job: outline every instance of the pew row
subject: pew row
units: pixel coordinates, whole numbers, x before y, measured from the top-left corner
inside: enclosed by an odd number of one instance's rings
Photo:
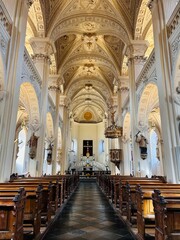
[[[20,188],[16,193],[12,193],[8,194],[7,192],[6,196],[0,196],[0,239],[4,240],[7,239],[19,240],[23,240],[23,224],[24,210],[26,195],[24,188]]]
[[[160,191],[158,190],[154,190],[153,186],[143,186],[137,185],[136,195],[137,209],[137,228],[138,232],[137,235],[137,239],[142,240],[146,239],[146,234],[147,236],[150,230],[150,235],[155,235],[155,217],[153,204],[152,199],[152,195],[154,191]],[[166,186],[159,186],[159,188],[164,197],[168,197],[177,199],[179,198],[180,200],[180,186],[177,184],[168,184],[172,186],[170,186],[164,185]]]
[[[156,189],[152,195],[152,197],[155,215],[155,240],[165,240],[163,239],[179,240],[180,238],[180,196],[177,196],[177,194],[171,194],[173,193],[166,194]]]
[[[4,183],[0,183],[0,193],[1,197],[6,198],[13,197],[18,191],[19,187],[23,187],[25,189],[26,195],[24,206],[22,230],[24,237],[28,234],[34,239],[42,239],[44,234],[62,209],[73,191],[74,191],[78,184],[78,178],[73,176],[58,176],[51,176],[32,178],[23,178],[17,179],[13,181]],[[3,233],[2,229],[0,229],[0,234]],[[11,237],[10,239],[20,239]],[[7,239],[3,236],[1,239]]]

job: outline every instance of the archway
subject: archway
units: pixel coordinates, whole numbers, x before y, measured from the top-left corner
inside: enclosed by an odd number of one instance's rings
[[[140,166],[141,175],[145,176],[146,175],[152,175],[154,171],[153,171],[152,167],[155,162],[154,158],[155,150],[157,146],[157,141],[156,141],[158,138],[158,142],[159,150],[161,153],[162,149],[160,145],[161,135],[161,128],[160,113],[159,104],[158,89],[155,83],[150,83],[148,84],[147,84],[143,91],[139,102],[138,117],[138,126],[137,126],[141,134],[146,138],[148,143],[147,146],[147,158],[145,159],[140,158],[139,162]],[[159,168],[158,172],[162,172],[162,159],[161,157],[159,162],[156,161],[157,165],[158,169]]]
[[[48,112],[46,116],[46,134],[45,149],[44,160],[43,169],[43,173],[48,174],[52,174],[52,153],[53,149],[54,135],[54,128],[52,116],[50,112]]]
[[[35,135],[39,128],[39,108],[38,99],[34,88],[31,83],[27,82],[24,82],[20,87],[19,105],[18,109],[16,125],[16,130],[14,144],[14,152],[13,171],[15,171],[19,174],[30,172],[30,175],[33,176],[35,175],[36,164],[36,160],[34,159],[30,159],[29,152],[29,141],[33,133],[34,133]]]

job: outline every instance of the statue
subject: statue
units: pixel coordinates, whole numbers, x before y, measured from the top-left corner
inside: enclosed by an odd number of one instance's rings
[[[50,165],[52,161],[52,153],[53,147],[52,143],[49,143],[47,150],[46,148],[47,152],[47,161],[48,165]]]
[[[29,145],[29,155],[31,159],[34,159],[36,156],[37,148],[38,138],[40,137],[35,136],[34,131],[28,142],[27,141],[27,145]]]
[[[139,144],[140,152],[141,157],[143,160],[147,158],[147,146],[148,142],[146,138],[140,133],[140,130],[136,135],[136,139],[135,141]]]

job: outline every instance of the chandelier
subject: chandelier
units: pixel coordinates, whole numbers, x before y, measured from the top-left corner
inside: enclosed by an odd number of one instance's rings
[[[105,130],[105,134],[104,132],[106,138],[117,138],[122,136],[123,134],[123,128],[119,126],[116,125],[114,120],[114,116],[115,112],[113,112],[112,111],[111,116],[112,125],[108,126]]]

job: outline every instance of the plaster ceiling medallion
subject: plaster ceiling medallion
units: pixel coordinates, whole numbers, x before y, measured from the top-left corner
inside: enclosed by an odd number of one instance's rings
[[[83,8],[87,10],[95,10],[93,9],[97,8],[97,6],[100,1],[101,0],[80,0],[80,3]]]
[[[84,31],[85,32],[96,32],[99,28],[99,24],[95,23],[97,22],[89,21],[85,21],[87,22],[84,22],[81,24],[82,28]]]
[[[84,33],[82,37],[82,41],[84,42],[84,50],[88,51],[89,52],[93,51],[95,47],[95,45],[98,39],[95,33]]]

